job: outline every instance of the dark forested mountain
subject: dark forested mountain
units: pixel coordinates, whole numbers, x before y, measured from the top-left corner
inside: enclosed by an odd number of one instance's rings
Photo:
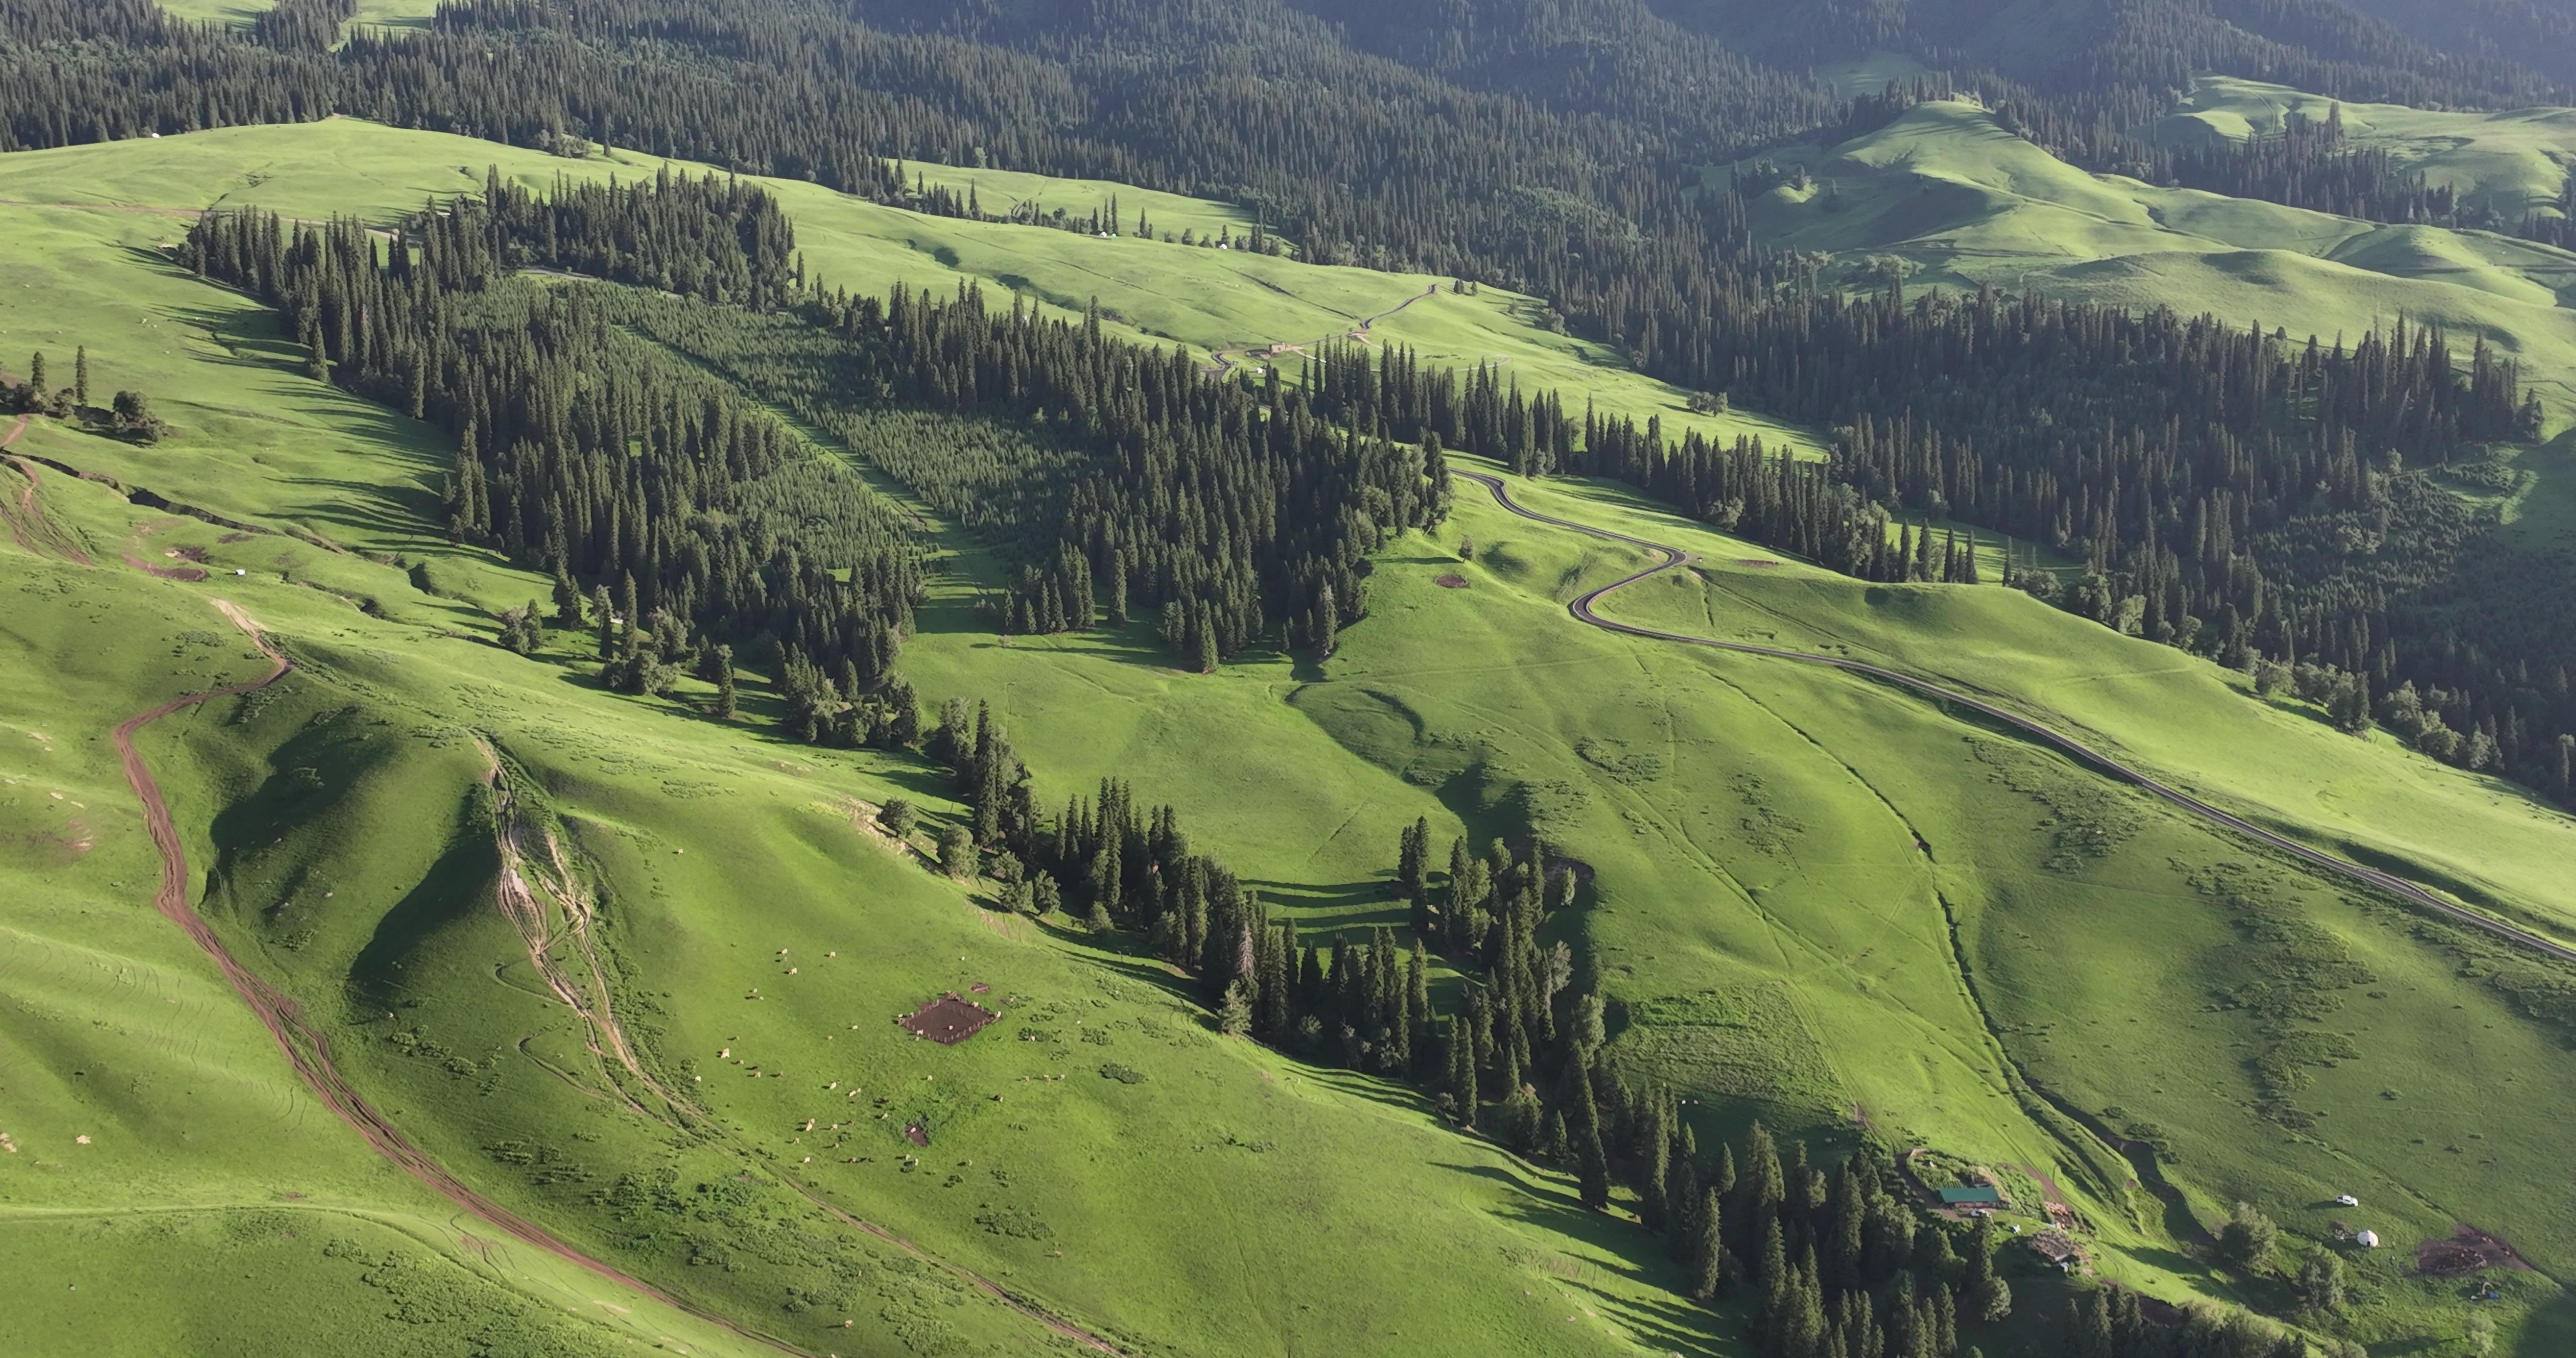
[[[2560,82],[2576,81],[2576,9],[2562,0],[2451,0],[2445,3],[2421,3],[2417,0],[2351,0],[2352,7],[2435,49],[2475,59],[2519,63]]]

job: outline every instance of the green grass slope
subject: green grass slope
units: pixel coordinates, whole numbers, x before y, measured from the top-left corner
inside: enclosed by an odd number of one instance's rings
[[[1860,1024],[1895,997],[1951,1045],[1972,1028],[1902,989],[1904,934],[1953,924],[1975,1011],[2020,1074],[2098,1130],[2152,1146],[2179,1211],[2122,1181],[2088,1185],[2063,1151],[2058,1184],[2090,1212],[2125,1207],[2142,1235],[2183,1242],[2237,1199],[2254,1201],[2315,1242],[2341,1218],[2406,1248],[2470,1221],[2517,1241],[2542,1272],[2501,1281],[2535,1316],[2521,1352],[2554,1352],[2576,1320],[2554,1284],[2576,1260],[2560,1216],[2522,1189],[2555,1174],[2551,1133],[2571,1072],[2567,1011],[2544,998],[2567,982],[2558,969],[2345,890],[2134,793],[1877,685],[1752,657],[1639,654],[1640,670],[1671,667],[1699,710],[1749,703],[1712,757],[1747,764],[1806,749],[1819,787],[1780,797],[1781,776],[1756,769],[1765,791],[1701,851],[1741,859],[1765,840],[1877,909],[1821,908],[1730,864],[1753,908],[1705,892],[1707,910],[1634,909],[1614,885],[1596,930],[1648,995],[1758,959],[1788,970],[1808,1022]],[[2576,907],[2562,866],[2576,855],[2576,823],[2505,786],[2439,766],[2388,743],[2334,735],[2306,713],[2260,703],[2205,664],[2088,626],[1999,588],[1872,586],[1809,570],[1636,504],[1624,491],[1576,483],[1520,494],[1536,508],[1683,545],[1702,554],[1697,570],[1614,596],[1604,610],[1649,625],[1852,655],[1961,683],[2106,744],[2212,798],[2344,852],[2375,851],[2471,900],[2566,929]],[[2361,1259],[2372,1308],[2355,1332],[2374,1341],[2457,1334],[2466,1317],[2455,1285],[2420,1278],[2393,1253]],[[1929,1070],[1940,1045],[1891,1052],[1884,1027],[1875,1038],[1837,1032],[1824,1043],[1843,1087],[1883,1125],[1958,1137],[1887,1088],[1909,1059]],[[1663,753],[1675,805],[1729,807],[1706,770],[1692,777],[1680,702]],[[1614,722],[1627,684],[1584,670],[1588,733]],[[1522,560],[1531,527],[1486,517],[1478,557]],[[1553,597],[1619,577],[1628,562],[1581,563],[1569,544]],[[2177,1266],[2168,1244],[2129,1245],[2097,1215],[2104,1242],[2141,1265]],[[1880,877],[1829,831],[1843,823],[1875,846]],[[2011,1161],[2014,1142],[1968,1141],[1970,1156]],[[1801,967],[1785,938],[1822,954]],[[1722,959],[1689,955],[1696,934]],[[2332,1207],[2348,1191],[2365,1211]]]
[[[794,220],[810,273],[831,284],[879,294],[898,281],[945,294],[968,282],[1071,317],[1097,298],[1115,331],[1142,341],[1271,362],[1271,345],[1298,346],[1277,356],[1294,370],[1313,343],[1363,332],[1370,342],[1408,344],[1432,367],[1496,363],[1526,390],[1561,389],[1571,409],[1590,399],[1607,416],[1662,417],[1669,433],[1698,428],[1723,441],[1759,434],[1771,445],[1820,450],[1814,434],[1753,414],[1695,415],[1684,392],[1638,374],[1606,346],[1548,331],[1539,301],[1496,289],[1422,296],[1452,281],[1125,237],[1103,240],[1051,228],[934,217],[882,206],[798,181],[762,180]],[[0,207],[35,205],[113,210],[113,224],[93,217],[62,223],[68,249],[78,239],[144,249],[181,235],[189,213],[209,207],[256,205],[292,216],[358,215],[379,220],[416,209],[426,198],[481,191],[488,169],[540,190],[558,179],[636,178],[666,167],[702,174],[706,169],[626,153],[576,160],[459,137],[336,119],[311,124],[225,129],[176,137],[14,154],[0,160]],[[1114,186],[912,165],[938,183],[986,185],[1089,212]],[[1241,220],[1220,204],[1116,188],[1124,213],[1148,205],[1161,226]],[[34,313],[57,319],[83,312],[22,297]],[[22,347],[14,331],[0,328],[0,345]]]
[[[2491,211],[2504,229],[2513,230],[2532,211],[2553,215],[2566,179],[2566,161],[2576,154],[2576,110],[2546,107],[2487,111],[2426,110],[2387,104],[2343,102],[2338,105],[2348,143],[2386,149],[2399,169],[2423,174],[2430,186],[2451,188],[2462,207]],[[2219,138],[2238,142],[2255,135],[2278,136],[2292,114],[2321,125],[2338,108],[2336,100],[2287,87],[2235,77],[2202,76],[2178,109],[2142,131],[2162,144],[2183,145]]]
[[[261,14],[275,7],[275,0],[157,0],[162,10],[184,19],[248,26]],[[425,28],[438,9],[436,0],[357,0],[351,24],[404,28]]]
[[[210,587],[145,581],[114,562],[194,547],[305,666],[281,692],[151,748],[224,792],[184,818],[228,935],[345,1032],[345,1062],[425,1146],[491,1193],[684,1294],[816,1345],[1025,1344],[1029,1325],[833,1218],[808,1192],[1146,1351],[1722,1352],[1631,1228],[1573,1211],[1565,1183],[1434,1125],[1410,1095],[1215,1039],[1151,965],[986,912],[853,826],[852,806],[900,793],[949,811],[922,768],[884,755],[819,753],[638,701],[492,647],[490,612],[543,586],[426,531],[443,454],[421,430],[310,381],[253,307],[170,271],[153,252],[191,180],[172,146],[231,161],[242,193],[295,213],[387,212],[479,182],[483,163],[535,181],[607,168],[337,122],[277,132],[355,151],[343,184],[318,154],[221,134],[0,161],[0,198],[80,207],[0,207],[46,267],[0,291],[0,354],[88,342],[103,385],[150,390],[181,435],[148,451],[38,425],[27,450],[352,549],[138,516],[97,489],[47,482],[106,567],[43,569],[169,600]],[[2542,1271],[2509,1279],[2524,1354],[2563,1348],[2576,1239],[2522,1184],[2548,1181],[2571,1080],[2548,971],[2332,886],[2007,739],[1860,680],[1601,634],[1565,616],[1564,600],[1637,567],[1633,553],[1503,515],[1462,485],[1458,521],[1379,560],[1368,613],[1328,661],[1256,657],[1209,677],[1171,671],[1145,629],[999,642],[967,610],[994,563],[945,534],[934,600],[902,665],[928,695],[989,698],[1054,798],[1110,775],[1182,807],[1192,836],[1316,926],[1384,920],[1397,828],[1425,816],[1436,837],[1540,833],[1594,870],[1585,910],[1556,924],[1601,961],[1630,1067],[1683,1089],[1711,1133],[1760,1115],[1836,1145],[1863,1119],[1887,1142],[1934,1145],[2081,1212],[2101,1272],[2161,1293],[2281,1298],[2209,1273],[2186,1248],[2232,1199],[2256,1201],[2317,1248],[2346,1190],[2401,1247],[2469,1220],[2515,1241]],[[2493,785],[2254,703],[2213,671],[1990,587],[1872,587],[1810,571],[1592,484],[1532,491],[1539,507],[1693,547],[1703,572],[1618,597],[1621,617],[1879,656],[1999,695],[2322,844],[2372,843],[2486,907],[2563,923],[2568,822]],[[1103,303],[1204,311],[1202,348],[1299,319],[1356,271],[916,217],[784,185],[812,265],[851,287],[1054,269],[1276,267],[1311,291],[1157,300],[1146,279]],[[636,1091],[534,979],[531,951],[494,908],[477,735],[497,750],[604,910],[598,938],[633,1032],[688,1105],[659,1119],[618,1110]],[[2370,1259],[2359,1338],[2449,1342],[2467,1307],[2403,1273],[2395,1250]],[[996,1031],[954,1051],[893,1039],[892,1013],[978,981],[1017,999]],[[1986,196],[2047,189],[2046,167],[2001,165],[1949,188]],[[1509,300],[1444,293],[1378,328],[1429,318]],[[2156,1146],[2164,1194],[2103,1133]],[[2115,200],[2081,198],[2106,232],[2134,230]],[[2496,1087],[2515,1091],[2513,1115],[2463,1120]]]
[[[510,1240],[392,1169],[296,1080],[271,1038],[194,945],[150,908],[160,869],[106,731],[122,719],[180,694],[257,676],[256,653],[202,601],[124,567],[82,568],[9,550],[1,557],[0,822],[0,987],[10,1019],[0,1030],[0,1233],[11,1262],[0,1296],[10,1315],[0,1353],[288,1350],[454,1353],[490,1339],[498,1352],[620,1353],[676,1341],[699,1353],[751,1352],[708,1326]],[[158,754],[155,771],[182,814],[202,819],[234,791]],[[108,497],[49,477],[47,503],[102,512]],[[229,709],[171,719],[224,739]],[[0,474],[13,501],[28,483],[13,469]]]
[[[198,631],[239,652],[196,585],[148,580],[121,561],[202,551],[223,592],[271,628],[301,667],[268,696],[209,708],[186,732],[147,735],[225,936],[331,1028],[343,1070],[437,1161],[585,1249],[812,1352],[985,1351],[1034,1343],[1037,1326],[833,1214],[846,1211],[1150,1354],[1318,1349],[1480,1353],[1724,1352],[1707,1315],[1676,1303],[1658,1249],[1631,1226],[1576,1210],[1570,1183],[1440,1127],[1416,1097],[1218,1039],[1157,966],[996,917],[856,827],[854,808],[901,793],[940,808],[936,781],[911,761],[817,753],[622,697],[490,645],[490,610],[542,591],[543,583],[428,532],[440,451],[424,431],[302,377],[255,307],[169,270],[147,247],[168,219],[99,209],[9,209],[45,267],[9,300],[9,346],[60,345],[54,326],[78,315],[102,384],[151,390],[182,428],[168,443],[142,450],[39,422],[18,449],[314,538],[249,533],[132,509],[100,488],[46,472],[43,501],[102,566],[12,564],[56,579],[62,628],[110,616],[146,649]],[[493,905],[494,835],[477,814],[481,738],[500,754],[601,905],[600,944],[634,1040],[692,1106],[665,1118],[619,1111],[632,1087],[537,980],[529,948]],[[980,983],[1012,1001],[1001,1029],[954,1051],[907,1040],[888,1019],[931,995]],[[170,931],[140,908],[150,859],[130,824],[119,849],[140,862],[101,892],[154,941]],[[29,684],[30,701],[95,745],[110,717],[49,704],[50,685]],[[219,1064],[273,1084],[288,1079],[273,1050],[249,1041]],[[1193,802],[1191,827],[1228,855],[1264,831],[1247,823],[1206,827]],[[306,1116],[361,1168],[374,1162],[314,1110]],[[821,1156],[803,1121],[845,1122]],[[917,1157],[900,1129],[917,1120],[932,1141]],[[135,591],[172,620],[116,606]],[[137,1116],[175,1117],[157,1093]],[[28,657],[72,647],[47,633]],[[102,691],[102,709],[147,703]],[[114,1017],[103,999],[71,1020]]]
[[[1914,286],[2034,288],[2050,295],[2137,308],[2160,306],[2324,337],[2355,336],[2399,318],[2442,325],[2465,344],[2473,337],[2523,360],[2527,376],[2559,405],[2572,393],[2563,374],[2576,365],[2576,318],[2558,300],[2576,272],[2576,255],[2490,233],[2375,224],[2277,205],[2083,172],[1999,127],[1984,109],[1950,100],[1917,106],[1882,130],[1835,148],[1811,148],[1813,187],[1773,189],[1755,199],[1756,228],[1777,244],[1834,255],[1843,281],[1864,282],[1873,259],[1893,256],[1915,267]]]

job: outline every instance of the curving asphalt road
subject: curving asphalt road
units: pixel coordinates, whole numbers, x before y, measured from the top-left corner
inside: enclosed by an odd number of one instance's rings
[[[2051,728],[1993,704],[1901,672],[1847,658],[1669,632],[1604,618],[1595,611],[1596,602],[1617,590],[1680,566],[1688,555],[1676,547],[1539,513],[1514,502],[1499,477],[1453,467],[1451,474],[1484,485],[1501,508],[1524,519],[1642,548],[1663,557],[1660,563],[1578,597],[1568,607],[1574,617],[1591,625],[1622,634],[1813,664],[1865,675],[1937,700],[1967,708],[2215,824],[2355,882],[2369,886],[2532,951],[2576,963],[2576,949],[2449,902],[2400,877],[2345,860],[2286,837],[2202,801]]]

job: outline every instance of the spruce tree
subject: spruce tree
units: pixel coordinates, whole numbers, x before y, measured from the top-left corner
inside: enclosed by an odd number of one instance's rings
[[[1453,1099],[1460,1124],[1468,1128],[1475,1125],[1479,1101],[1474,1040],[1463,1016],[1453,1016],[1448,1022],[1445,1045],[1448,1051],[1448,1091]]]
[[[1579,1119],[1569,1130],[1576,1143],[1578,1185],[1580,1201],[1587,1209],[1604,1210],[1610,1203],[1611,1186],[1609,1166],[1596,1119],[1587,1123]]]
[[[74,392],[76,405],[86,408],[90,402],[90,370],[85,345],[76,347]]]
[[[716,649],[716,698],[714,714],[719,720],[732,720],[737,712],[737,694],[731,646],[719,645]]]
[[[1778,1314],[1787,1297],[1790,1283],[1786,1243],[1777,1216],[1772,1216],[1762,1221],[1756,1283],[1760,1290],[1761,1304],[1758,1313],[1766,1326],[1772,1317]]]
[[[1716,1190],[1706,1190],[1696,1216],[1696,1238],[1690,1249],[1689,1261],[1694,1281],[1691,1290],[1692,1297],[1703,1304],[1712,1303],[1724,1291],[1726,1251],[1723,1238],[1721,1202]]]

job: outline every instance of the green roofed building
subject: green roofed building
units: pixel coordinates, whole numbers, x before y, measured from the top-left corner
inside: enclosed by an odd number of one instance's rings
[[[2004,1206],[2004,1200],[1997,1189],[1989,1186],[1969,1186],[1965,1187],[1946,1187],[1939,1190],[1939,1196],[1944,1206],[1974,1208],[1998,1208]]]

